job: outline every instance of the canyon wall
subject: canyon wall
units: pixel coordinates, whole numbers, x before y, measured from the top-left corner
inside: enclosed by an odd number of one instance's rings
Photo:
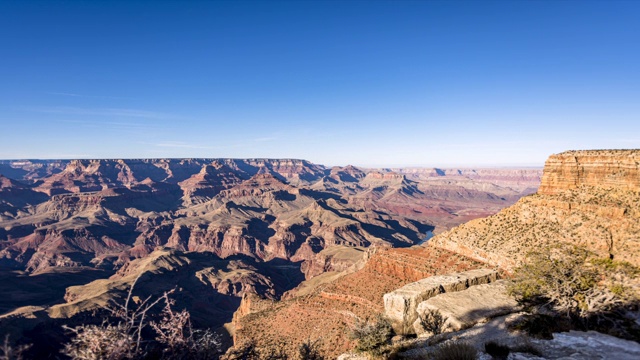
[[[590,250],[600,257],[627,261],[635,265],[640,265],[640,195],[638,164],[640,159],[640,150],[596,150],[592,151],[572,151],[551,156],[546,163],[541,187],[537,194],[524,197],[515,204],[490,217],[471,221],[433,238],[428,243],[510,270],[518,265],[529,251],[557,243],[571,243]]]
[[[551,155],[546,162],[538,194],[545,195],[554,195],[566,190],[577,188],[584,185],[589,186],[636,191],[640,190],[640,150],[600,150],[586,151],[569,151],[558,154]]]

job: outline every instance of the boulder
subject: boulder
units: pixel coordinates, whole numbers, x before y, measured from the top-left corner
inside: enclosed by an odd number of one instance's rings
[[[415,334],[413,324],[417,318],[417,308],[420,303],[441,293],[454,292],[465,290],[470,286],[489,283],[496,280],[498,275],[495,270],[487,269],[479,269],[464,272],[445,275],[434,276],[420,280],[416,282],[408,284],[399,289],[384,295],[385,314],[390,320],[396,334],[404,335]]]
[[[518,305],[514,298],[507,294],[507,282],[504,280],[499,280],[495,282],[473,286],[463,291],[444,293],[430,298],[420,303],[417,307],[417,316],[423,316],[429,310],[439,311],[441,315],[447,319],[445,323],[446,330],[451,331],[457,331],[471,327],[478,323],[485,322],[489,319],[502,315],[512,313],[518,310]],[[414,321],[413,326],[415,333],[419,335],[426,333],[426,331],[422,326],[420,321],[417,317]]]

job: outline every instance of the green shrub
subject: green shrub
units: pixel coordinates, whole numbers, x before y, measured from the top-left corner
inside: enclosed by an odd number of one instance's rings
[[[580,313],[588,308],[587,298],[598,281],[598,275],[594,268],[586,266],[589,253],[585,250],[572,246],[556,246],[547,248],[528,254],[526,262],[515,270],[512,284],[509,288],[509,292],[525,305],[547,304],[551,305],[553,309],[568,315]]]
[[[508,290],[522,305],[538,314],[529,317],[522,323],[517,325],[534,337],[549,338],[552,332],[574,328],[585,330],[592,329],[628,339],[638,339],[640,327],[628,316],[628,312],[638,301],[637,289],[627,284],[634,282],[640,272],[638,268],[626,262],[594,258],[592,253],[571,245],[557,245],[541,249],[528,255],[524,264],[515,269],[513,281]],[[540,314],[549,314],[548,318]]]

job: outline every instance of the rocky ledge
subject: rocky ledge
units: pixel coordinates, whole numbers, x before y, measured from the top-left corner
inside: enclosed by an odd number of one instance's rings
[[[582,150],[580,151],[569,151],[558,154],[551,155],[546,162],[543,175],[538,193],[545,195],[554,195],[565,190],[574,189],[583,185],[636,191],[640,190],[640,150]]]
[[[496,280],[498,275],[496,271],[488,269],[479,269],[464,272],[445,275],[433,276],[406,285],[390,293],[385,294],[383,298],[384,300],[385,314],[390,320],[396,334],[401,334],[406,335],[415,333],[414,324],[418,317],[417,309],[421,303],[440,294],[445,293],[461,291],[475,285],[486,284]]]

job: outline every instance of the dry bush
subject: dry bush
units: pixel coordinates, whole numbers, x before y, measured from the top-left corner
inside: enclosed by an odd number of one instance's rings
[[[226,354],[221,357],[222,360],[257,360],[261,359],[260,354],[256,347],[254,343],[250,342],[245,343],[237,345],[229,349]]]
[[[138,276],[130,288],[124,304],[117,304],[106,309],[118,323],[112,324],[106,321],[99,325],[81,325],[74,328],[62,326],[75,336],[65,345],[63,353],[75,360],[99,360],[141,359],[148,356],[155,351],[161,353],[160,357],[167,359],[206,359],[212,357],[220,352],[221,342],[218,336],[209,331],[199,331],[191,329],[190,314],[185,310],[178,312],[173,311],[171,307],[173,301],[168,297],[174,290],[166,292],[155,300],[150,296],[143,300],[134,308],[130,308],[133,289],[140,276]],[[148,312],[162,301],[166,304],[162,312],[162,318],[158,321],[149,321]],[[158,334],[155,341],[145,341],[142,334],[144,329],[150,327]]]
[[[462,342],[451,341],[446,343],[439,345],[436,349],[431,355],[431,360],[473,360],[477,359],[477,351],[472,345]]]
[[[120,323],[113,325],[105,323],[101,325],[82,325],[75,328],[64,327],[76,335],[69,343],[65,345],[64,354],[74,359],[81,360],[90,360],[107,359],[111,360],[124,359],[134,359],[140,357],[135,338],[128,324]]]
[[[107,359],[111,360],[143,358],[147,349],[143,349],[142,336],[142,331],[147,325],[147,314],[163,297],[157,299],[153,302],[149,296],[134,309],[129,308],[132,297],[133,288],[142,274],[135,279],[130,288],[124,304],[118,304],[104,309],[119,321],[114,325],[104,322],[100,325],[82,325],[72,328],[65,325],[63,328],[76,335],[71,341],[64,346],[63,353],[75,360],[90,360]],[[173,291],[164,294],[167,295]]]
[[[171,307],[176,302],[169,298],[168,294],[164,293],[162,297],[165,303],[161,320],[150,324],[157,334],[156,340],[163,349],[163,357],[169,359],[209,359],[219,354],[221,346],[221,341],[217,335],[208,330],[194,330],[191,324],[189,312],[184,309],[179,312],[174,311]]]
[[[10,342],[10,337],[6,334],[4,342],[0,348],[0,360],[22,360],[24,351],[25,352],[32,347],[30,344],[21,345],[17,345],[12,346]]]
[[[233,347],[228,350],[227,353],[220,357],[221,360],[286,360],[289,358],[282,347],[280,346],[259,347],[254,343],[250,341]]]
[[[427,309],[424,314],[419,316],[419,320],[422,327],[428,332],[434,335],[442,334],[448,328],[448,324],[446,324],[448,318],[442,315],[440,311],[436,309]]]
[[[298,350],[298,356],[299,360],[323,360],[324,358],[320,353],[318,348],[319,346],[319,340],[312,341],[309,339],[299,345]]]
[[[357,318],[355,323],[350,332],[350,338],[357,341],[355,350],[361,352],[367,352],[377,356],[384,352],[384,347],[386,346],[393,335],[393,331],[390,323],[388,319],[379,313],[373,320],[364,320]]]

